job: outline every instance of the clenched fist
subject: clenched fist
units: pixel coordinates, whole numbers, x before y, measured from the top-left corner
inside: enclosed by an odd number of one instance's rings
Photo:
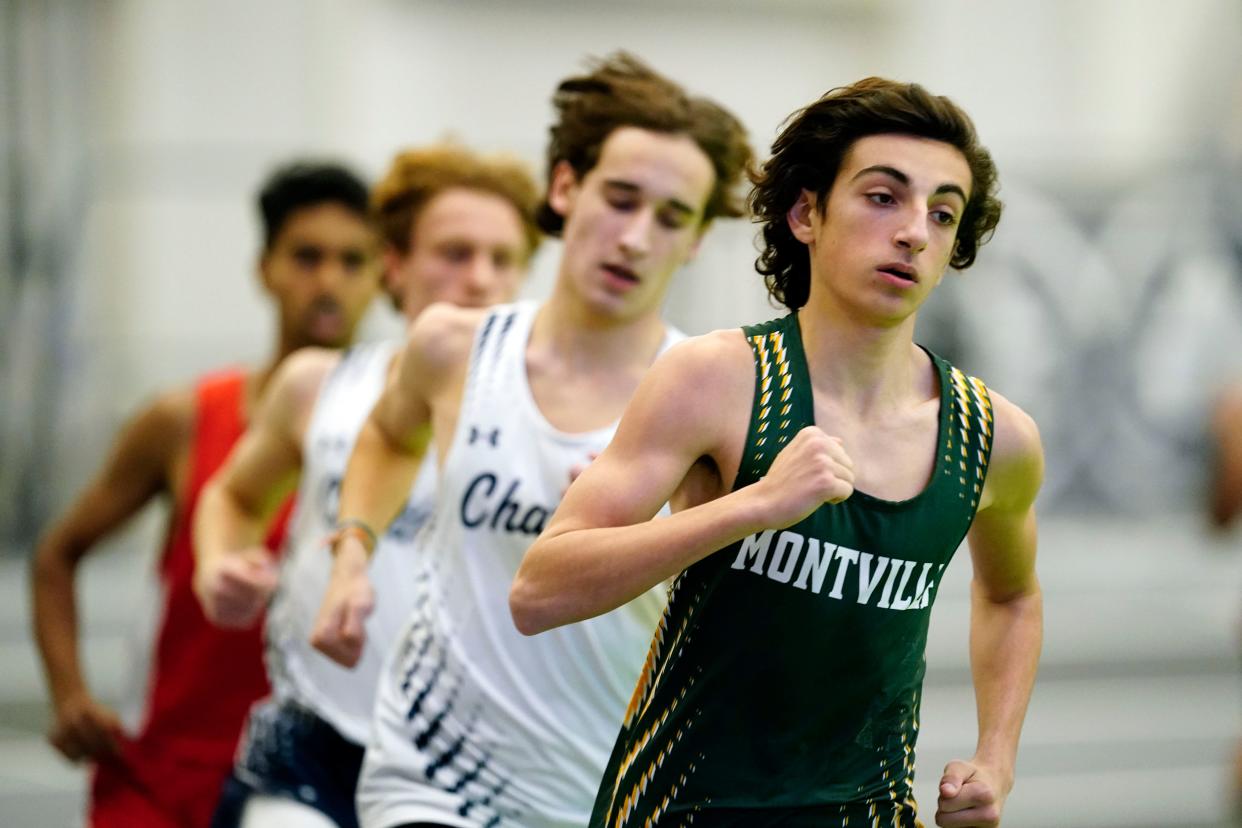
[[[757,493],[765,499],[766,524],[775,527],[791,526],[805,518],[824,503],[841,503],[853,494],[854,466],[840,438],[830,436],[813,424],[800,430],[777,455],[764,478],[754,485]]]
[[[341,665],[352,668],[360,660],[366,639],[365,622],[373,610],[375,602],[374,590],[367,575],[368,561],[367,551],[355,537],[350,536],[342,539],[337,545],[330,580],[310,637],[311,645]]]
[[[946,766],[939,788],[938,808],[935,818],[936,825],[946,828],[995,828],[999,826],[1004,802],[1011,784],[998,779],[988,768],[969,762],[953,761]]]
[[[84,692],[56,705],[54,722],[48,735],[49,742],[63,755],[72,762],[87,759],[99,760],[118,753],[122,730],[118,717],[112,710],[101,704]]]
[[[220,627],[233,628],[245,628],[253,625],[267,605],[278,584],[278,567],[267,550],[261,546],[230,553],[216,555],[198,564],[194,573],[193,588],[208,620]]]

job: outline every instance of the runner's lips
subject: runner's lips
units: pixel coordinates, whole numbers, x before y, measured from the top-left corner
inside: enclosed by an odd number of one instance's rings
[[[344,325],[344,313],[339,303],[329,299],[316,299],[308,309],[307,321],[310,325],[317,329],[320,335],[324,335],[326,329],[331,335],[335,335],[338,329]]]
[[[888,263],[877,268],[877,270],[893,275],[904,280],[916,283],[919,281],[917,271],[911,266],[901,263]]]
[[[630,269],[624,265],[610,264],[604,264],[603,269],[623,280],[636,283],[640,281],[638,276]]]

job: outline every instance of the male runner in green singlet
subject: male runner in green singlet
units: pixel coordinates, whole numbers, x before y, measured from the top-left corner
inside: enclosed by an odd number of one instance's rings
[[[517,627],[530,634],[604,613],[671,577],[670,599],[599,792],[591,826],[916,826],[913,773],[928,618],[942,572],[963,538],[968,538],[974,569],[970,648],[980,727],[975,755],[947,765],[940,784],[937,825],[996,826],[1012,783],[1016,749],[1040,650],[1042,605],[1035,571],[1035,501],[1044,466],[1037,428],[1018,407],[912,342],[915,314],[950,266],[967,268],[999,219],[995,168],[965,112],[920,87],[872,78],[832,91],[793,117],[777,140],[750,197],[766,243],[758,264],[772,295],[792,312],[780,320],[692,339],[657,361],[634,397],[610,446],[574,483],[546,530],[527,554],[510,592]],[[648,520],[671,498],[677,511],[667,519]]]

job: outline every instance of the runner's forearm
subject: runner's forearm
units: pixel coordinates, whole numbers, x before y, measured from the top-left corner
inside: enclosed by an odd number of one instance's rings
[[[262,543],[267,527],[266,516],[246,508],[244,504],[231,494],[224,481],[217,476],[204,488],[195,510],[193,533],[196,561],[200,563],[232,551],[251,548]]]
[[[569,530],[541,537],[527,552],[510,592],[510,607],[519,630],[528,635],[599,615],[622,605],[717,550],[765,528],[752,487],[668,516],[628,526]]]
[[[80,664],[78,644],[78,616],[75,590],[77,565],[81,555],[73,550],[68,540],[53,532],[41,542],[32,562],[31,578],[33,621],[36,641],[54,705],[60,706],[69,698],[87,691]]]
[[[979,732],[976,759],[999,769],[1012,779],[1020,733],[1034,683],[1042,641],[1042,596],[1037,586],[1034,590],[1003,601],[989,601],[976,586],[972,591],[971,638],[971,662],[976,698]]]
[[[347,466],[341,488],[338,522],[359,521],[380,536],[400,512],[408,498],[419,471],[426,448],[425,441],[414,447],[401,446],[387,438],[381,428],[369,417],[359,435]]]

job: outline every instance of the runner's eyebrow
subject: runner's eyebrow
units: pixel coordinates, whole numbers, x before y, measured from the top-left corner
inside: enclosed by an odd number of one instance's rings
[[[606,188],[613,190],[618,190],[628,194],[641,194],[642,190],[638,185],[623,180],[611,179],[604,182]],[[694,208],[675,198],[670,198],[667,202],[667,206],[679,212],[693,216],[695,212]]]
[[[905,186],[910,184],[909,176],[897,169],[886,165],[873,165],[859,171],[853,178],[854,181],[867,174],[878,173],[889,176]],[[936,188],[933,195],[948,194],[956,194],[965,202],[969,200],[965,192],[959,185],[952,183],[943,183]]]

